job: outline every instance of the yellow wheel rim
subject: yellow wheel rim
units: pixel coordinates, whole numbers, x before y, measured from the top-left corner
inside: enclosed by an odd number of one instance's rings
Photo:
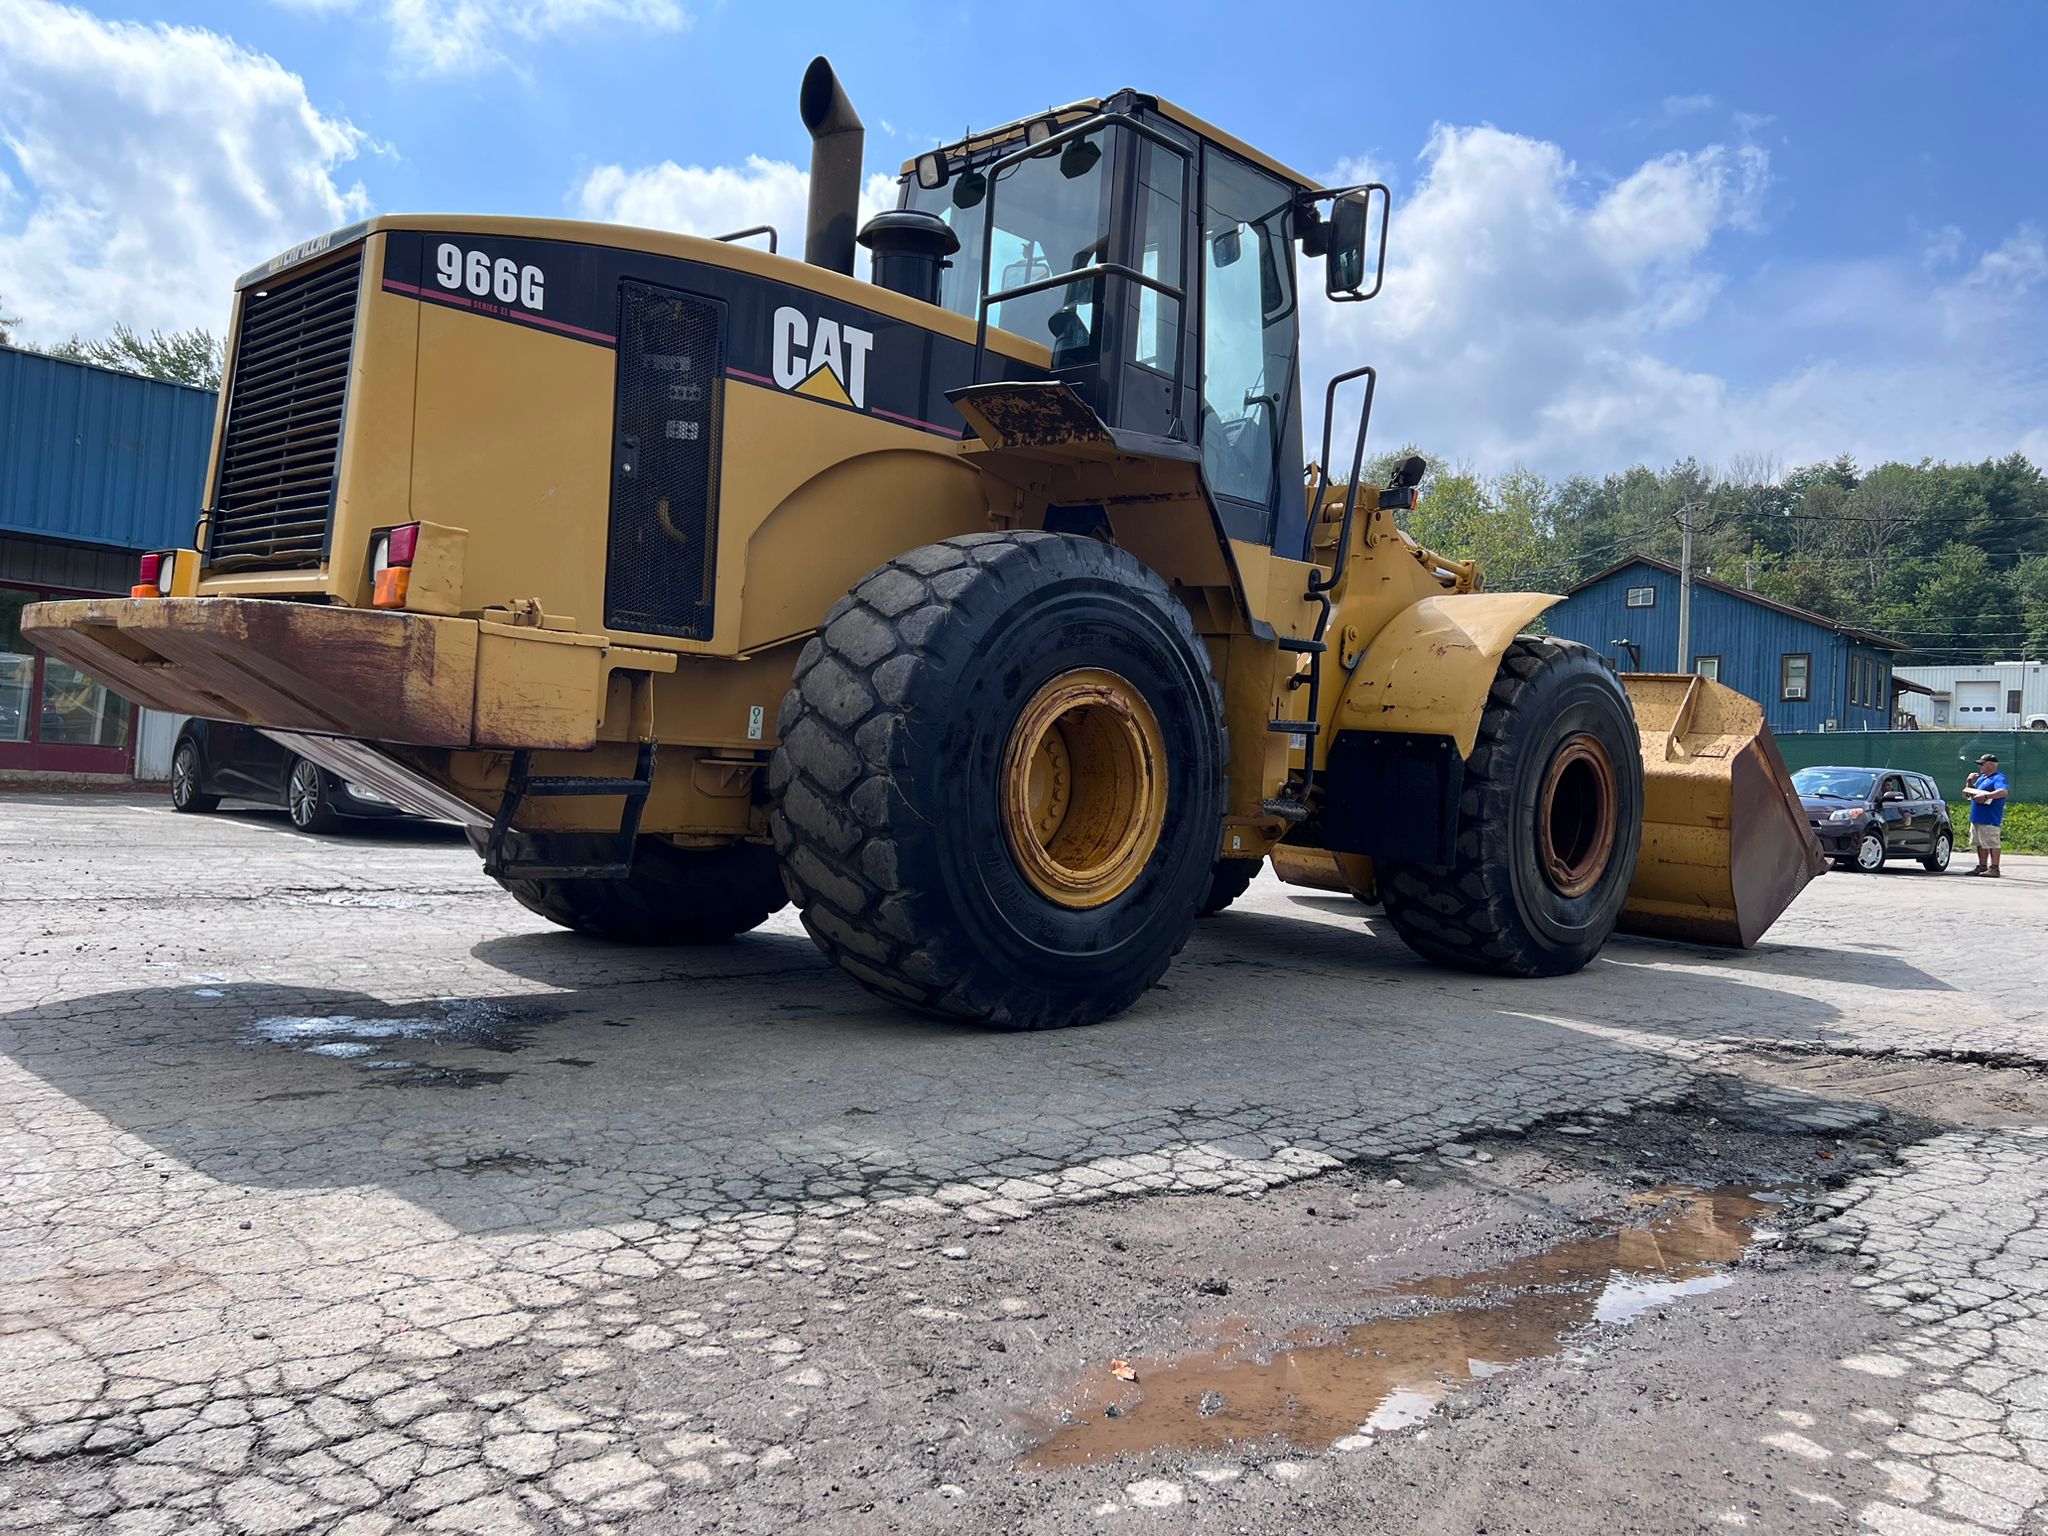
[[[1060,905],[1080,909],[1102,906],[1129,888],[1143,869],[1162,835],[1167,800],[1164,741],[1154,714],[1135,687],[1118,674],[1102,669],[1077,669],[1050,680],[1031,698],[1013,727],[1003,760],[1001,809],[1005,832],[1023,875],[1038,892]]]

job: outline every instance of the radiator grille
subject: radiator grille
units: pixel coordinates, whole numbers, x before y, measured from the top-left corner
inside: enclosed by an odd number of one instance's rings
[[[606,583],[606,622],[609,628],[691,639],[709,639],[713,625],[722,406],[724,306],[714,301],[628,281],[621,285],[615,464]]]
[[[360,247],[344,258],[307,276],[248,293],[244,302],[210,525],[208,561],[214,569],[314,567],[324,556],[334,502],[337,465],[357,308],[362,253]]]

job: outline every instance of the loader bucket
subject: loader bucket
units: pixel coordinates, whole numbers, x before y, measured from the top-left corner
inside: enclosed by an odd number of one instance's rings
[[[1745,948],[1758,940],[1825,863],[1759,704],[1731,689],[1700,676],[1637,674],[1621,678],[1635,708],[1645,773],[1644,829],[1640,856],[1618,927],[1626,933]]]

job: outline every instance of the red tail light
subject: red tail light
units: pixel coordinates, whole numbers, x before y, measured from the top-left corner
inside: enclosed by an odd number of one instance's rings
[[[159,553],[148,553],[140,557],[137,583],[131,588],[131,597],[142,598],[154,598],[161,595],[161,579],[164,557]]]
[[[372,559],[373,589],[373,607],[399,609],[405,606],[409,590],[410,567],[416,557],[420,527],[414,523],[396,527],[378,537],[373,546]]]

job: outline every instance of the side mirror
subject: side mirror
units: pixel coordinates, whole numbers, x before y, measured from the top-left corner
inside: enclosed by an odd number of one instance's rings
[[[1336,302],[1367,301],[1378,293],[1383,280],[1390,193],[1385,186],[1373,184],[1339,197],[1333,204],[1328,224],[1326,256],[1326,295]],[[1375,192],[1382,198],[1376,250],[1371,235],[1371,206]]]

